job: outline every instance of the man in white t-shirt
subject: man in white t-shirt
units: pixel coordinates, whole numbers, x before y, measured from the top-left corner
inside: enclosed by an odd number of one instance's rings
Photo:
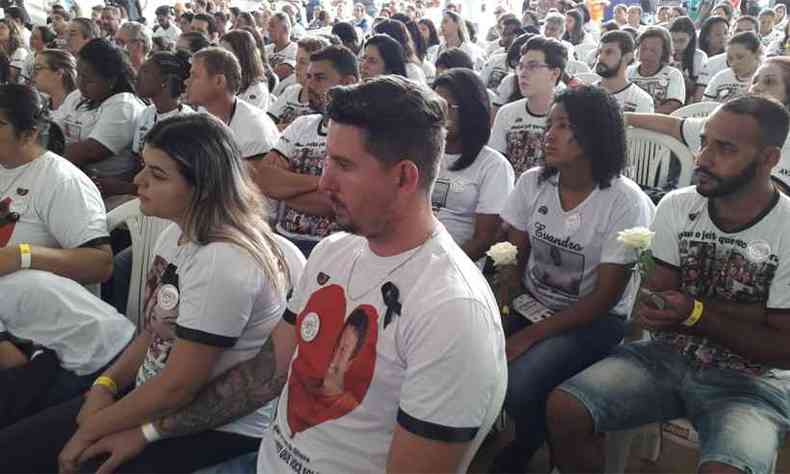
[[[157,20],[157,24],[153,29],[153,38],[161,37],[166,39],[170,43],[175,44],[176,41],[181,32],[180,28],[174,23],[172,16],[172,7],[166,5],[162,5],[157,8],[155,12]]]
[[[662,27],[648,27],[638,38],[638,54],[639,62],[628,68],[628,79],[635,83],[653,97],[655,110],[658,113],[669,114],[684,104],[686,96],[685,81],[682,72],[673,67],[669,66],[671,55],[671,38],[668,31]]]
[[[520,88],[524,98],[504,106],[498,111],[494,121],[488,145],[503,154],[511,162],[517,179],[525,171],[535,166],[542,165],[543,149],[542,143],[546,120],[552,102],[555,87],[563,73],[567,62],[567,50],[557,39],[536,36],[529,39],[523,47],[517,73]]]
[[[654,113],[654,102],[648,93],[627,79],[627,69],[634,59],[635,44],[631,35],[626,32],[618,30],[607,32],[601,39],[595,71],[602,78],[598,85],[614,96],[620,104],[623,112]]]
[[[116,45],[125,50],[129,58],[131,65],[136,73],[139,69],[145,61],[152,49],[152,34],[149,28],[145,25],[138,22],[131,21],[123,24],[116,35],[115,40]]]
[[[327,120],[326,116],[327,92],[332,86],[353,84],[359,80],[357,59],[350,50],[340,46],[331,46],[312,53],[306,75],[305,87],[311,108],[321,113],[299,117],[286,128],[274,148],[258,165],[256,180],[261,190],[268,198],[282,201],[283,205],[279,212],[276,227],[277,232],[295,243],[307,256],[318,241],[334,230],[333,212],[326,196],[318,190],[318,184],[326,159]]]
[[[340,233],[327,238],[312,254],[281,321],[259,355],[212,381],[189,407],[156,422],[156,429],[163,437],[184,435],[224,424],[276,397],[282,388],[273,427],[264,435],[258,457],[258,472],[269,474],[300,472],[456,472],[464,469],[500,411],[506,385],[504,338],[496,303],[484,278],[431,213],[430,190],[443,152],[445,113],[439,98],[424,87],[395,76],[385,76],[357,85],[333,90],[329,108],[330,122],[328,144],[331,160],[321,179],[321,189],[329,195],[340,223],[353,234]]]
[[[264,112],[236,97],[241,83],[241,68],[235,56],[224,48],[213,47],[204,49],[193,55],[190,76],[187,80],[187,94],[189,103],[201,107],[224,122],[233,132],[244,158],[248,160],[259,159],[272,149],[279,138],[279,132],[273,121]]]
[[[279,78],[281,82],[294,72],[294,65],[296,60],[297,44],[291,40],[291,23],[288,15],[282,12],[279,12],[272,15],[267,26],[267,30],[272,43],[265,47],[266,55],[272,68]]]
[[[268,108],[267,113],[275,122],[280,130],[284,129],[300,116],[316,113],[310,106],[305,86],[307,69],[310,63],[310,55],[315,52],[329,45],[329,41],[322,37],[308,36],[297,41],[298,48],[296,58],[295,70],[293,76],[295,83],[289,87],[285,88],[276,101]]]
[[[555,458],[561,472],[592,472],[602,465],[600,451],[596,451],[595,434],[684,417],[689,418],[700,436],[700,473],[770,472],[790,421],[787,399],[790,326],[786,322],[790,316],[790,246],[781,231],[790,219],[790,199],[778,192],[769,178],[788,134],[789,116],[783,105],[771,99],[748,95],[728,102],[712,113],[704,128],[705,144],[697,160],[697,185],[671,192],[659,204],[653,226],[652,253],[657,265],[643,285],[652,292],[642,296],[633,311],[639,323],[653,333],[650,341],[620,345],[613,354],[562,384],[550,397],[547,414]]]

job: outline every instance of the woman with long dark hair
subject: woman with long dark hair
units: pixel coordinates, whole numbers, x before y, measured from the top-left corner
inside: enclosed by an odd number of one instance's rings
[[[679,17],[673,21],[669,29],[672,40],[673,51],[671,64],[683,73],[686,84],[686,103],[690,103],[690,99],[695,96],[697,84],[697,79],[707,58],[707,54],[697,48],[697,34],[692,20],[688,17]]]
[[[735,34],[727,45],[727,63],[729,67],[713,76],[704,91],[705,100],[721,102],[725,102],[745,94],[752,82],[752,77],[761,63],[762,57],[762,45],[758,36],[750,31]]]
[[[363,80],[370,79],[381,75],[390,74],[394,74],[406,77],[406,69],[401,45],[391,37],[385,34],[376,34],[367,39],[363,49],[363,54],[360,63],[360,75]]]
[[[266,112],[270,103],[270,97],[268,83],[263,63],[261,59],[260,52],[251,33],[244,30],[233,30],[224,35],[219,43],[234,54],[239,61],[242,73],[242,78],[238,97],[256,107]]]

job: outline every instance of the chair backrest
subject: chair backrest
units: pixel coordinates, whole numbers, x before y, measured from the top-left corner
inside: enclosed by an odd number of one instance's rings
[[[580,73],[575,75],[575,79],[576,78],[587,84],[591,85],[596,83],[601,80],[601,77],[597,74],[593,72],[587,72],[585,73]]]
[[[698,103],[691,104],[678,108],[669,115],[680,118],[706,117],[721,104],[717,102],[700,102]]]
[[[623,174],[644,187],[654,187],[663,185],[668,175],[670,160],[673,155],[681,162],[681,170],[678,179],[678,187],[690,186],[694,162],[694,157],[691,151],[682,143],[670,136],[639,128],[628,128],[626,132],[627,144],[627,162]]]
[[[151,264],[157,239],[161,233],[171,222],[160,218],[144,216],[141,212],[139,199],[134,199],[114,209],[108,213],[108,225],[111,231],[122,224],[126,225],[131,235],[132,247],[132,266],[126,315],[137,327],[138,333],[141,329],[143,313],[142,301],[145,288],[144,281]]]

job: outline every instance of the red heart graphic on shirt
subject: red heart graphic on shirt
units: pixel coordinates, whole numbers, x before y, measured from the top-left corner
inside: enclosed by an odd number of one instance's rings
[[[6,218],[10,211],[11,198],[8,197],[0,202],[0,247],[6,246],[10,240],[12,235],[17,221],[11,221]]]
[[[296,320],[296,331],[298,342],[297,355],[292,364],[288,384],[287,417],[292,436],[324,422],[337,419],[349,413],[362,403],[370,385],[375,370],[378,329],[378,313],[374,307],[367,305],[356,307],[346,318],[346,302],[343,288],[337,285],[331,285],[315,291],[310,297],[307,304]]]

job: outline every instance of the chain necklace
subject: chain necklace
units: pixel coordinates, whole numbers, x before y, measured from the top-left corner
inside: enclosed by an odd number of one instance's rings
[[[364,297],[384,283],[387,278],[414,258],[435,235],[435,229],[432,229],[428,234],[412,252],[409,256],[386,273],[377,283],[366,290],[358,296],[352,296],[352,292],[350,287],[352,278],[356,265],[362,254],[364,248],[361,248],[357,251],[347,278],[346,288],[348,298],[355,301]]]

